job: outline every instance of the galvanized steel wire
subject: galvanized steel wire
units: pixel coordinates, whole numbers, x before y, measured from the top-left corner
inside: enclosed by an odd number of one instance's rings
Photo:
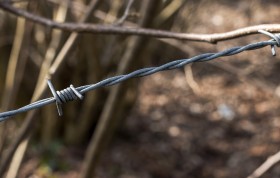
[[[220,52],[214,53],[207,53],[198,55],[190,58],[177,60],[167,63],[157,67],[150,67],[137,70],[125,75],[121,75],[108,78],[97,83],[88,85],[81,86],[76,88],[72,85],[64,90],[59,91],[55,91],[55,90],[51,82],[48,79],[48,85],[53,95],[53,97],[48,98],[40,100],[25,106],[18,109],[0,113],[0,122],[5,120],[17,114],[25,112],[42,107],[49,104],[56,102],[58,112],[60,116],[63,114],[61,105],[66,102],[78,99],[83,99],[83,95],[88,92],[96,89],[102,87],[114,85],[122,82],[132,78],[141,77],[153,74],[162,71],[166,70],[170,70],[180,68],[188,64],[195,62],[203,62],[212,60],[221,57],[234,55],[243,52],[243,51],[254,50],[265,47],[269,45],[272,47],[272,54],[275,55],[275,46],[280,46],[280,35],[260,30],[259,32],[267,35],[272,38],[271,40],[253,43],[243,46],[234,47]]]

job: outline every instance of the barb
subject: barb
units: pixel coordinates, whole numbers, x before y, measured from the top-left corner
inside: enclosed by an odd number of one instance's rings
[[[280,46],[280,35],[278,34],[273,34],[269,32],[262,30],[258,30],[258,32],[266,35],[272,38],[272,40],[275,40],[277,44],[276,43],[277,48],[278,47]],[[275,56],[276,55],[275,46],[275,45],[272,45],[271,44],[272,55]]]
[[[275,55],[274,46],[279,46],[280,36],[279,34],[274,34],[264,31],[259,32],[265,34],[273,38],[272,40],[253,43],[244,46],[234,47],[220,52],[214,53],[207,53],[198,55],[191,58],[176,60],[162,65],[158,67],[152,67],[140,69],[125,75],[122,75],[111,77],[94,84],[82,86],[76,88],[72,85],[68,88],[56,92],[51,82],[48,79],[48,85],[54,97],[43,99],[30,104],[18,109],[0,113],[0,122],[5,120],[14,115],[21,113],[26,112],[30,110],[39,108],[52,103],[56,102],[58,110],[59,115],[62,116],[62,111],[61,107],[62,103],[65,103],[69,101],[74,100],[78,98],[83,100],[83,94],[101,87],[109,86],[117,84],[132,78],[141,77],[153,74],[162,71],[166,70],[170,70],[183,67],[188,64],[195,62],[203,62],[215,59],[221,57],[234,55],[240,53],[244,51],[253,50],[261,48],[268,46],[272,46],[272,54]]]
[[[77,100],[79,98],[81,100],[83,99],[83,95],[78,91],[76,89],[73,85],[69,85],[71,86],[63,90],[59,91],[55,91],[54,87],[49,79],[47,82],[50,89],[56,102],[57,108],[60,117],[61,116],[63,115],[62,108],[62,103],[65,103],[69,101]]]

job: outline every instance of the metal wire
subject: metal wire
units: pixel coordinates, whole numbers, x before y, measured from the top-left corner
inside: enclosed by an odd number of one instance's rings
[[[182,67],[190,63],[197,62],[203,62],[215,59],[224,56],[229,56],[237,54],[245,51],[258,49],[270,45],[272,48],[272,55],[275,55],[275,46],[280,46],[280,34],[273,34],[266,31],[260,30],[259,32],[268,36],[272,38],[271,40],[254,43],[249,44],[244,46],[234,47],[220,52],[214,53],[207,53],[198,55],[191,58],[176,60],[162,65],[158,67],[152,67],[140,69],[125,75],[122,75],[111,77],[94,84],[82,86],[76,88],[72,85],[64,90],[59,91],[55,91],[51,81],[48,80],[48,85],[53,95],[53,97],[48,98],[40,100],[25,106],[18,109],[0,113],[0,122],[5,120],[17,114],[25,112],[42,107],[49,104],[56,102],[58,112],[60,116],[63,114],[61,105],[66,102],[78,99],[83,99],[83,94],[101,87],[109,86],[117,84],[122,82],[131,78],[141,77],[149,75],[165,70],[170,70]]]

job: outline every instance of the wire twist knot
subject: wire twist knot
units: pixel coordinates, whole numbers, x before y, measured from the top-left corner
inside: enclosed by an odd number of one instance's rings
[[[258,30],[258,32],[268,36],[272,38],[272,41],[276,41],[276,46],[279,47],[280,47],[280,34],[274,34],[264,30]],[[275,45],[271,45],[272,55],[275,56],[276,56],[276,54]]]
[[[59,116],[61,116],[63,115],[62,106],[63,103],[68,103],[66,102],[76,100],[78,99],[82,100],[83,99],[83,95],[72,85],[71,85],[65,89],[58,91],[57,92],[49,79],[47,82],[50,89],[52,93],[54,98],[55,98],[56,103]]]

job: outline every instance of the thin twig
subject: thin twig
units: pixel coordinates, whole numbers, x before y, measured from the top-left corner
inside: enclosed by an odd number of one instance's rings
[[[138,28],[122,27],[110,25],[99,25],[83,23],[59,23],[43,17],[38,16],[21,9],[18,9],[4,2],[0,2],[0,8],[13,14],[24,17],[27,19],[39,24],[52,28],[57,28],[63,30],[74,32],[86,32],[91,33],[110,34],[131,35],[146,36],[162,38],[172,38],[180,40],[186,40],[207,42],[214,43],[221,41],[227,40],[244,36],[258,33],[258,30],[264,30],[270,32],[280,32],[280,24],[265,24],[240,28],[239,29],[223,33],[207,34],[183,33],[179,33],[161,30],[157,30],[144,28]]]
[[[195,94],[199,96],[201,95],[201,91],[200,87],[196,81],[195,80],[193,76],[192,68],[191,65],[188,65],[184,67],[184,69],[186,81],[187,82],[189,86]]]
[[[122,17],[115,23],[113,24],[115,25],[119,26],[117,25],[122,25],[124,22],[129,16],[130,10],[134,1],[135,0],[129,0],[129,1]]]
[[[82,143],[86,137],[86,136],[90,131],[90,126],[100,118],[91,116],[95,113],[91,108],[95,107],[99,100],[102,98],[100,94],[101,90],[100,91],[86,97],[82,103],[81,110],[76,118],[84,118],[79,122],[71,123],[67,124],[66,129],[66,138],[67,142],[74,143],[76,144],[77,142]],[[87,81],[91,82],[92,81],[97,81],[101,79],[105,71],[103,69],[108,67],[108,63],[113,57],[113,55],[116,55],[116,49],[114,48],[117,44],[117,40],[121,36],[107,36],[108,40],[106,40],[106,44],[102,50],[100,57],[96,58],[93,55],[94,53],[91,45],[88,44],[90,39],[86,38],[82,43],[87,43],[83,53],[88,63],[86,69],[88,73],[87,77]],[[121,7],[123,3],[120,1],[112,1],[112,3],[107,11],[101,19],[100,17],[100,23],[110,23],[112,24],[118,20],[115,19],[120,11]],[[74,129],[75,134],[72,133]],[[97,10],[92,14],[95,14]],[[92,35],[90,38],[94,38]],[[123,22],[126,23],[127,21]]]
[[[56,29],[52,31],[52,41],[51,41],[48,49],[47,50],[44,61],[41,67],[40,72],[38,79],[37,85],[43,80],[43,77],[47,74],[49,66],[50,66],[54,58],[56,53],[56,48],[57,50],[60,40],[62,31]],[[16,177],[21,164],[27,148],[29,142],[29,138],[26,138],[18,147],[14,155],[11,163],[9,169],[8,169],[6,178],[14,178]],[[67,18],[66,17],[68,6],[68,2],[64,2],[62,3],[61,3],[58,9],[56,14],[55,19],[59,21],[63,21]],[[36,86],[36,88],[39,88],[39,86]],[[44,124],[47,125],[49,124]]]
[[[18,170],[22,162],[23,158],[25,154],[24,154],[29,142],[28,143],[29,139],[30,138],[26,139],[22,142],[21,143],[17,148],[17,150],[14,155],[12,160],[12,164],[11,164],[6,176],[6,178],[15,178],[17,176]]]
[[[157,16],[154,20],[154,21],[156,25],[154,26],[158,26],[168,19],[173,16],[174,13],[178,12],[181,7],[183,7],[183,4],[187,1],[183,0],[177,0],[175,1],[171,1],[170,4],[167,5]]]
[[[279,163],[280,159],[280,151],[277,152],[277,153],[267,158],[267,160],[259,167],[249,176],[246,178],[258,178],[264,174],[266,172],[272,167],[276,164]]]
[[[17,18],[17,26],[14,40],[12,50],[10,56],[6,75],[4,93],[2,101],[2,105],[1,109],[6,110],[10,108],[12,104],[12,101],[14,101],[17,94],[17,89],[14,87],[16,82],[16,77],[19,63],[20,53],[24,36],[25,30],[25,19],[21,18]],[[2,150],[6,141],[5,133],[6,129],[6,124],[5,124],[1,126],[0,127],[0,138],[1,136],[0,145],[0,156],[2,152]]]
[[[119,104],[118,99],[120,97],[123,90],[123,85],[118,85],[110,90],[110,92],[103,109],[99,120],[95,130],[93,134],[85,156],[85,160],[81,172],[81,178],[89,178],[93,176],[94,170],[98,162],[98,159],[101,153],[102,155],[102,150],[106,145],[116,129],[118,120],[114,116],[114,112],[116,108]],[[129,68],[137,52],[141,46],[143,38],[135,37],[129,40],[127,49],[123,55],[121,59],[122,59],[118,68],[117,73],[120,74],[125,73]],[[150,11],[151,3],[147,0],[143,2],[141,10],[144,15],[143,19],[140,20],[138,24],[141,26],[145,26],[148,22],[151,15]]]

